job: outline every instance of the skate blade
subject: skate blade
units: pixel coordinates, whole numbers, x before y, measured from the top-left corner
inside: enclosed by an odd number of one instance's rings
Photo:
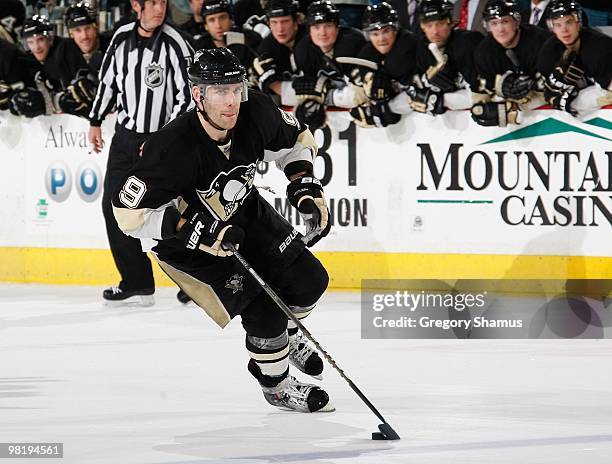
[[[108,307],[149,307],[155,304],[154,295],[135,295],[122,300],[113,301],[111,300],[104,300],[104,305]]]

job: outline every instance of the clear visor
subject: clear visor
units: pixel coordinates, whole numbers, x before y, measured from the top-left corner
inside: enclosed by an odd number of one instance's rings
[[[208,85],[203,86],[203,92],[205,100],[213,105],[239,104],[248,100],[248,90],[247,81],[245,80],[239,83],[226,84]]]
[[[40,38],[46,39],[51,43],[54,37],[54,33],[50,32],[42,32],[44,33],[30,35],[26,37],[22,37],[21,41],[23,47],[26,51],[31,49],[30,44],[34,47]]]

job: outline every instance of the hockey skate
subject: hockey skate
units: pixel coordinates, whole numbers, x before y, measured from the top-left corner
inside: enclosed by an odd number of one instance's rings
[[[300,382],[293,375],[288,375],[280,384],[274,387],[262,387],[264,396],[268,403],[281,409],[302,412],[330,412],[335,411],[334,406],[330,403],[328,394],[323,390],[317,386]]]
[[[322,360],[316,350],[310,344],[305,336],[299,330],[294,334],[289,336],[289,362],[302,372],[319,380],[322,380],[323,364]]]
[[[103,291],[103,298],[106,306],[141,306],[145,307],[155,305],[154,295],[155,288],[149,288],[137,290],[123,290],[118,286],[116,287],[111,287]]]

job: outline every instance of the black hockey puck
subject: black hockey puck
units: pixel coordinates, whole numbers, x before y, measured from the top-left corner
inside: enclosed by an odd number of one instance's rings
[[[372,440],[385,440],[387,439],[383,433],[379,432],[373,432],[372,435]]]

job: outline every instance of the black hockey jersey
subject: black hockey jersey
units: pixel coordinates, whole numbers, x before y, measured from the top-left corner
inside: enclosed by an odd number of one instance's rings
[[[13,44],[1,39],[0,40],[0,81],[9,84],[23,83],[25,87],[34,87],[34,77],[37,72],[41,70],[41,66],[30,53],[24,53]]]
[[[358,57],[382,64],[384,71],[388,76],[402,84],[406,85],[412,82],[412,78],[416,72],[416,49],[417,41],[415,35],[404,29],[399,29],[395,42],[388,54],[382,55],[369,41],[359,52]],[[362,70],[362,74],[365,74],[369,70]]]
[[[343,80],[343,76],[350,76],[351,71],[354,69],[354,65],[338,64],[334,58],[341,57],[357,57],[360,51],[367,42],[361,32],[350,28],[340,27],[337,39],[333,48],[329,55],[324,54],[320,48],[313,43],[309,35],[304,36],[294,49],[294,58],[297,69],[303,72],[304,76],[316,78],[320,72],[325,74],[331,78],[338,81]]]
[[[206,33],[203,22],[196,22],[192,15],[189,20],[177,28],[188,36],[187,38],[192,46],[196,40]]]
[[[478,87],[477,74],[474,62],[474,51],[484,36],[479,32],[453,29],[445,45],[442,50],[448,57],[448,61],[445,67],[450,75],[460,76],[474,89]],[[429,67],[436,65],[436,59],[428,48],[429,42],[424,34],[418,38],[416,53],[417,69],[419,74],[425,73]]]
[[[583,28],[580,33],[580,39],[575,65],[584,70],[585,75],[588,79],[598,83],[602,88],[612,90],[611,84],[612,78],[612,38],[597,31],[587,28]],[[543,46],[540,52],[538,60],[538,69],[543,76],[549,76],[556,64],[560,62],[563,55],[567,48],[555,37],[551,37]]]
[[[63,88],[67,87],[73,79],[80,75],[88,75],[90,79],[96,82],[98,81],[98,74],[106,50],[111,41],[112,37],[107,34],[99,34],[99,47],[89,57],[85,57],[73,40],[62,41],[59,46],[53,58],[57,63],[57,67],[61,70]]]
[[[474,91],[483,90],[493,93],[495,92],[496,77],[510,71],[535,78],[538,71],[538,56],[543,44],[552,36],[549,32],[539,27],[521,24],[519,42],[513,49],[507,49],[502,46],[490,35],[484,38],[477,47],[474,59],[481,87],[480,89],[473,88]],[[517,62],[512,62],[511,57]]]
[[[292,75],[297,71],[292,67],[291,59],[292,49],[285,45],[278,42],[271,33],[266,38],[262,40],[257,50],[259,59],[264,60],[272,59],[275,72],[267,77],[265,88],[273,82],[287,80],[291,80]],[[299,43],[303,37],[307,34],[306,28],[300,25],[296,34],[295,44]]]
[[[70,39],[59,37],[55,37],[49,51],[44,63],[40,63],[41,67],[41,75],[47,83],[47,85],[53,92],[59,92],[66,88],[70,83],[72,79],[71,71],[65,66],[66,53],[70,55],[70,61],[76,63],[83,59],[77,47],[72,47],[69,45],[74,43]]]
[[[284,163],[312,163],[313,153],[307,149],[309,160],[302,159],[305,155],[303,150],[291,151],[296,147],[306,147],[309,132],[290,114],[275,106],[269,97],[259,91],[249,90],[249,100],[242,103],[236,125],[231,131],[231,144],[222,146],[209,137],[202,127],[195,110],[188,111],[151,135],[144,146],[141,158],[126,176],[127,182],[121,190],[114,193],[113,202],[119,225],[126,232],[140,238],[152,238],[160,240],[153,250],[163,259],[189,259],[195,252],[203,263],[213,263],[220,259],[204,253],[185,249],[183,243],[163,233],[161,215],[168,214],[164,209],[180,197],[189,206],[182,217],[188,217],[195,212],[203,212],[215,219],[239,226],[246,230],[260,212],[259,195],[253,184],[258,163],[264,159],[275,160],[285,167]]]
[[[240,31],[234,30],[230,33],[239,34],[243,34],[242,39],[241,40],[245,43],[231,43],[226,47],[230,50],[237,56],[241,64],[248,69],[252,66],[252,62],[256,55],[256,51],[262,38],[256,33],[250,30]],[[194,50],[218,48],[217,47],[211,35],[206,32],[198,39],[193,43]]]

